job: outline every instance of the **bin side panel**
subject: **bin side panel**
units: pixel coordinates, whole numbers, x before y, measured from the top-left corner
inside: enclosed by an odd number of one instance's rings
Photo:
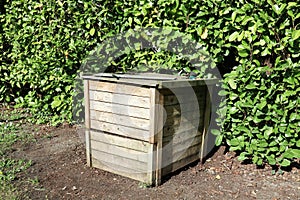
[[[91,140],[92,162],[92,166],[107,171],[147,183],[152,183],[152,180],[149,180],[150,175],[148,174],[153,173],[148,171],[148,163],[150,154],[149,151],[151,144],[141,141],[129,138],[126,138],[97,131],[91,131]]]
[[[90,89],[89,93],[90,99],[90,107],[91,129],[107,132],[118,135],[146,141],[150,140],[150,103],[151,105],[150,97],[151,93],[149,88],[145,88],[138,86],[120,84],[112,82],[108,82],[90,81]]]
[[[169,91],[164,91],[165,95],[165,100],[164,105],[167,115],[167,119],[163,129],[163,156],[162,163],[163,167],[162,174],[166,175],[179,169],[199,159],[199,154],[201,153],[202,137],[204,125],[204,114],[206,99],[206,86],[199,86],[192,89],[196,98],[190,98],[190,91],[186,88],[180,88],[173,93]]]

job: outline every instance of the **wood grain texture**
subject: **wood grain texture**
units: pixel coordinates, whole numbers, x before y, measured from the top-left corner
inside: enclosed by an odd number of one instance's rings
[[[134,95],[136,94],[118,94],[113,92],[101,91],[96,91],[90,90],[89,94],[91,100],[109,103],[115,104],[119,104],[131,106],[146,108],[149,108],[150,106],[150,99],[149,97],[139,96]],[[127,92],[129,93],[131,91]]]
[[[103,91],[110,92],[116,94],[125,94],[138,96],[143,97],[150,97],[150,92],[149,88],[140,87],[136,86],[123,84],[118,84],[116,83],[106,82],[90,81],[90,90]]]
[[[117,104],[115,104],[104,102],[95,101],[91,100],[90,103],[90,109],[99,111],[111,113],[128,116],[146,119],[149,119],[150,117],[150,110],[149,108],[145,108],[129,106]]]
[[[138,129],[147,130],[151,129],[150,128],[150,120],[146,119],[143,119],[135,117],[126,116],[113,113],[103,112],[95,110],[90,110],[90,116],[91,120],[95,120],[103,122],[111,123],[112,124],[121,125]]]
[[[86,151],[86,155],[87,165],[90,166],[92,165],[91,160],[91,155],[90,138],[90,118],[90,107],[89,86],[89,82],[88,80],[84,80],[84,95],[85,113],[85,129],[86,127],[85,133],[85,137]]]
[[[113,164],[105,161],[100,161],[94,158],[92,158],[93,166],[94,167],[110,172],[116,174],[127,177],[132,179],[137,180],[144,183],[151,184],[152,184],[151,180],[148,179],[148,174],[144,172],[140,172],[134,169],[124,167],[121,163],[117,164]]]
[[[103,131],[108,133],[113,134],[130,138],[133,138],[144,141],[149,142],[149,141],[151,137],[148,131],[140,129],[129,127],[117,124],[108,123],[95,120],[91,120],[91,128],[99,131]]]
[[[98,141],[104,143],[110,144],[118,147],[122,147],[130,149],[141,152],[148,152],[150,144],[146,142],[128,138],[121,137],[119,136],[101,132],[91,130],[90,132],[91,136],[91,140]]]
[[[109,154],[119,156],[128,159],[134,160],[145,163],[148,163],[148,154],[147,152],[143,152],[131,149],[130,149],[127,147],[116,146],[114,145],[98,141],[92,140],[91,139],[91,144],[92,150],[109,153]]]
[[[137,160],[129,159],[129,158],[118,155],[113,154],[109,152],[105,152],[99,151],[92,149],[92,154],[93,158],[95,158],[100,161],[115,165],[119,165],[139,172],[146,173],[147,173],[148,169],[147,168],[147,162],[141,162]]]

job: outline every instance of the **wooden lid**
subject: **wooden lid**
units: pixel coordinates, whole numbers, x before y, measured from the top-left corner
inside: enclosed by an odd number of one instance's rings
[[[90,75],[86,74],[81,77],[86,80],[95,80],[100,81],[120,83],[125,84],[136,85],[144,87],[155,87],[160,89],[167,88],[189,87],[193,86],[208,85],[213,85],[217,83],[219,79],[212,78],[214,79],[189,79],[185,77],[181,76],[171,75],[167,74],[147,73],[133,73],[129,74],[109,73],[101,73],[97,74]]]

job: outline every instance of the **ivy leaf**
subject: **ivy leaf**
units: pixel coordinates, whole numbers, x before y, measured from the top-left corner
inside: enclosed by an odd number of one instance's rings
[[[292,33],[292,38],[293,40],[297,40],[300,36],[300,30],[294,30]]]
[[[291,162],[289,161],[291,160],[283,159],[280,164],[283,168],[284,167],[290,166]]]
[[[92,37],[95,33],[95,28],[91,28],[93,29],[90,29],[90,34]]]
[[[233,33],[229,36],[229,41],[231,42],[235,40],[239,35],[239,33],[237,31]]]
[[[229,78],[228,83],[232,89],[236,89],[237,87],[237,86],[234,80],[232,79],[230,79]]]

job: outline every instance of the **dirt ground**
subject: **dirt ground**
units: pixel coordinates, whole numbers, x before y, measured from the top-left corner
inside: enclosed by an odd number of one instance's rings
[[[300,199],[300,171],[297,165],[289,171],[282,174],[272,175],[272,171],[269,166],[262,169],[258,169],[252,164],[243,165],[234,157],[233,153],[226,152],[224,147],[217,149],[211,157],[202,165],[196,163],[180,171],[165,179],[161,186],[149,188],[141,187],[140,183],[136,181],[97,169],[86,166],[84,138],[74,127],[64,126],[53,128],[46,126],[40,126],[32,132],[37,141],[24,144],[16,144],[11,155],[14,158],[24,158],[32,161],[33,165],[26,171],[20,174],[18,178],[17,185],[18,189],[22,196],[22,199],[85,199],[162,199],[166,200],[171,199],[253,199],[268,199],[272,200],[287,199]]]

